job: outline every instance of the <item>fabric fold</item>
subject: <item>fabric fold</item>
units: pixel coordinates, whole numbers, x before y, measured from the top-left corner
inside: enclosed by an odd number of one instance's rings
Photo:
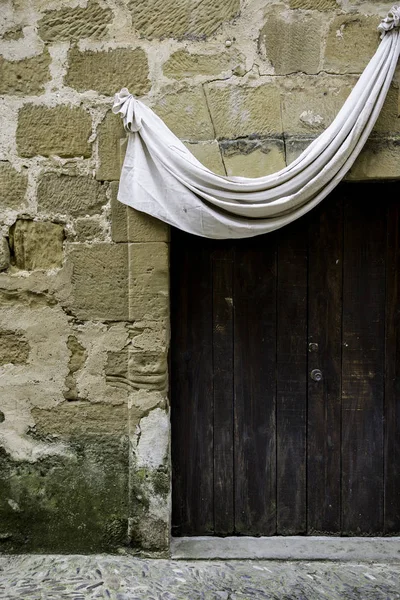
[[[250,237],[278,229],[304,215],[326,197],[343,178],[354,163],[372,130],[385,100],[400,53],[400,7],[394,6],[378,28],[382,35],[381,43],[336,117],[327,129],[318,137],[288,166],[273,174],[258,178],[232,177],[219,175],[204,167],[151,109],[131,95],[125,87],[116,96],[112,112],[120,114],[128,133],[128,147],[122,170],[118,195],[120,201],[190,233],[216,239]]]

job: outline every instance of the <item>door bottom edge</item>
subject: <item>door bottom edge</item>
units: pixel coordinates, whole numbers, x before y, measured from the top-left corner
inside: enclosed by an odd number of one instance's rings
[[[392,537],[346,537],[324,536],[293,536],[253,537],[248,536],[231,537],[196,536],[198,537],[171,537],[171,558],[183,560],[268,560],[337,561],[376,562],[400,562],[400,536]]]

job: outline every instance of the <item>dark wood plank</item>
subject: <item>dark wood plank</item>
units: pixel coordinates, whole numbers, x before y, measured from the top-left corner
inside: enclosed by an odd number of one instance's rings
[[[234,488],[233,465],[233,296],[233,248],[229,242],[216,242],[212,254],[213,286],[213,357],[214,379],[214,518],[216,535],[226,535],[234,533]]]
[[[311,213],[309,232],[308,308],[308,385],[307,494],[307,533],[313,535],[331,533],[340,533],[341,527],[340,491],[341,445],[341,349],[342,321],[343,217],[342,188],[340,188]],[[310,374],[315,368],[322,372],[322,381],[311,380]]]
[[[214,530],[213,469],[213,399],[212,330],[212,288],[211,249],[208,241],[173,230],[172,238],[171,261],[172,298],[171,309],[171,366],[172,392],[171,399],[173,486],[173,535],[204,533],[212,534]]]
[[[344,535],[361,534],[377,534],[383,532],[383,402],[384,380],[385,273],[386,229],[386,203],[379,200],[380,189],[371,184],[365,185],[357,184],[346,189],[344,208],[344,258],[343,291],[342,400],[342,531]]]
[[[386,307],[386,347],[385,351],[386,359],[385,399],[385,479],[384,484],[385,498],[384,513],[385,517],[384,528],[385,534],[400,535],[400,207],[397,192],[399,187],[397,183],[386,190],[392,198],[388,207],[387,264],[386,278],[387,282]]]
[[[276,447],[275,428],[276,392],[275,388],[276,346],[276,235],[269,235],[237,243],[235,255],[234,296],[234,367],[235,371],[234,392],[235,444],[234,462],[235,466],[235,527],[237,533],[253,535],[273,535],[276,531]]]
[[[277,533],[283,535],[306,533],[306,426],[307,404],[307,236],[305,232],[307,221],[301,220],[291,226],[280,231],[278,249],[277,296],[277,460]]]

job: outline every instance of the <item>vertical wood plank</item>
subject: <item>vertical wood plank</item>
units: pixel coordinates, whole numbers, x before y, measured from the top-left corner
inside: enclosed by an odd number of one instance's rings
[[[340,510],[341,426],[341,369],[342,281],[343,258],[342,253],[343,238],[342,187],[339,187],[326,201],[311,213],[309,231],[308,314],[308,430],[307,451],[308,459],[307,470],[308,488],[307,493],[308,533],[315,535],[321,533],[339,533],[341,528]],[[310,374],[315,368],[322,372],[322,381],[315,381],[310,378]]]
[[[383,532],[383,403],[384,381],[385,273],[386,231],[386,203],[377,201],[378,189],[372,184],[364,185],[358,184],[347,188],[344,206],[344,248],[343,303],[342,414],[342,531],[345,535],[356,534],[377,534]]]
[[[277,533],[283,535],[306,533],[306,429],[307,407],[307,237],[304,231],[307,222],[301,220],[291,226],[281,230],[278,247],[277,300]]]
[[[400,207],[396,191],[400,187],[396,184],[391,186],[387,191],[391,199],[388,208],[387,255],[386,277],[387,281],[386,308],[386,347],[385,351],[386,359],[385,397],[385,451],[384,512],[385,516],[384,529],[385,534],[399,535],[400,531]]]
[[[229,242],[215,242],[212,254],[213,286],[213,358],[214,380],[214,511],[215,535],[232,535],[234,531],[234,488],[233,465],[233,317],[233,248]]]
[[[174,290],[171,307],[171,370],[172,388],[171,405],[172,431],[173,496],[172,532],[176,535],[203,533],[210,534],[214,531],[213,474],[213,376],[212,353],[212,276],[210,243],[205,240],[174,230],[172,236],[171,266],[172,286]]]
[[[234,361],[235,375],[234,388],[235,448],[234,452],[235,476],[235,527],[237,533],[252,535],[273,535],[276,531],[276,451],[275,425],[276,393],[275,386],[276,352],[276,235],[269,235],[236,243],[234,285]]]

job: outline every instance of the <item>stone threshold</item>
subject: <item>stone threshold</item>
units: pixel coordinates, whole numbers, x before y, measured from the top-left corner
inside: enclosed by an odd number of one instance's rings
[[[374,562],[400,562],[400,537],[359,537],[307,536],[244,537],[216,537],[201,536],[197,537],[176,537],[171,539],[171,558],[188,560],[201,559],[210,559],[231,560],[235,559],[274,560],[287,560],[318,561],[322,560]]]

